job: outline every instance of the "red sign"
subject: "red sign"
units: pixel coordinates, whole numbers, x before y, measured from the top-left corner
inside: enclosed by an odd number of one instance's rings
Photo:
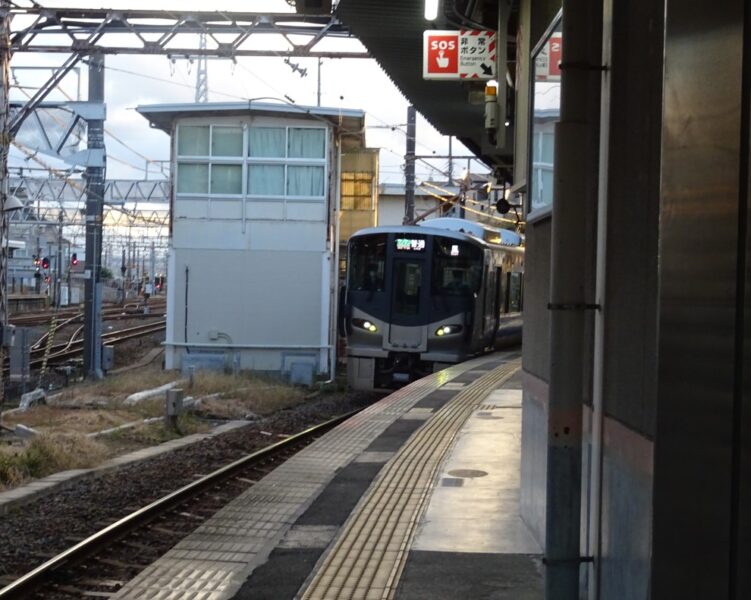
[[[560,81],[561,76],[560,65],[562,58],[562,34],[554,31],[547,43],[543,45],[535,59],[535,81]]]
[[[495,75],[496,63],[496,35],[494,31],[480,30],[426,30],[423,34],[423,78],[428,79],[493,79]]]
[[[425,68],[428,75],[449,75],[458,73],[459,39],[459,31],[454,34],[447,34],[443,32],[440,34],[432,34],[426,35],[426,57]]]
[[[562,59],[562,33],[553,33],[548,43],[549,51],[549,72],[551,76],[556,76],[560,77],[560,63]]]

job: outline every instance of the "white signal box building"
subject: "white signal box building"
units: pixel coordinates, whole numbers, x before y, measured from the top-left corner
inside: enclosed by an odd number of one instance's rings
[[[251,102],[139,106],[137,110],[154,126],[171,135],[172,215],[168,268],[167,321],[165,367],[171,369],[229,368],[279,373],[301,382],[332,374],[335,362],[339,206],[341,153],[361,151],[364,143],[364,115],[362,111]]]

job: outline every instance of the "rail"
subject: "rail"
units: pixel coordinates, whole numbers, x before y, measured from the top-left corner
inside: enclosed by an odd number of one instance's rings
[[[157,500],[110,525],[49,560],[0,590],[0,600],[27,598],[34,588],[38,588],[54,575],[58,575],[63,568],[72,566],[101,549],[115,542],[127,534],[151,522],[159,516],[171,510],[176,506],[229,479],[258,463],[295,445],[321,435],[357,413],[360,409],[327,421],[250,454],[227,465]]]

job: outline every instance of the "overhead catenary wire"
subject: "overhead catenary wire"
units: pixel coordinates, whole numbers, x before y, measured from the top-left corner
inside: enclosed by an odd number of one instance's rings
[[[483,216],[499,222],[512,224],[515,225],[523,224],[523,221],[519,221],[497,216],[465,206],[465,210],[471,213]],[[455,201],[447,199],[447,198],[427,188],[424,183],[417,186],[429,195],[447,204],[455,206]],[[459,196],[450,192],[445,193],[452,198],[457,199],[460,197]],[[440,190],[439,186],[433,186]]]
[[[286,98],[266,97],[271,100],[275,100],[297,108],[310,114],[310,111],[299,105],[291,98],[267,81],[253,72],[242,63],[237,62],[241,69],[261,82],[270,89]],[[105,69],[112,71],[119,72],[193,90],[194,86],[187,83],[182,83],[174,80],[138,72],[109,65],[105,65]],[[146,161],[150,164],[157,164],[162,174],[167,174],[163,164],[159,161],[152,160],[140,153],[111,132],[106,130],[107,134],[113,139],[127,149]],[[424,158],[416,159],[429,169],[449,179],[449,175],[447,171],[429,162]],[[398,130],[403,136],[408,134],[402,129],[401,124],[394,125],[390,124],[379,116],[369,112],[368,116],[394,130]],[[211,90],[212,94],[242,101],[252,101],[246,97],[221,91]],[[138,171],[148,172],[148,169],[135,165],[123,159],[108,155],[112,160],[126,165]],[[402,158],[403,154],[383,146],[382,149]],[[418,145],[434,153],[434,149],[424,143],[416,141]],[[345,133],[360,133],[356,132],[345,131]]]
[[[142,73],[108,65],[105,65],[105,69],[123,73],[193,90],[194,86],[190,84],[181,82],[166,78]],[[290,101],[288,95],[274,86],[263,78],[254,73],[245,65],[238,60],[237,65],[244,71],[258,80],[280,96],[279,98],[268,97],[268,98],[283,102],[291,106],[299,106],[294,100]],[[368,116],[387,126],[389,128],[395,131],[397,130],[401,133],[406,136],[407,132],[398,125],[393,125],[371,112],[367,112]],[[247,97],[214,89],[210,89],[211,94],[242,101],[248,101]],[[447,173],[429,163],[424,159],[420,158],[418,160],[425,164],[430,168],[444,175]],[[435,149],[423,143],[416,140],[416,144],[430,151],[436,153]],[[404,156],[387,148],[383,148],[399,156]]]

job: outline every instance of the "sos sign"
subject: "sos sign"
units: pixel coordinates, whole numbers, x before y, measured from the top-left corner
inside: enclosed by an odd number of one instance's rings
[[[496,61],[496,35],[495,31],[461,29],[463,30],[426,30],[423,35],[423,79],[491,79],[495,77]]]
[[[431,32],[425,31],[425,38],[424,61],[424,71],[427,77],[439,78],[443,75],[453,78],[458,74],[459,42],[459,32]]]

